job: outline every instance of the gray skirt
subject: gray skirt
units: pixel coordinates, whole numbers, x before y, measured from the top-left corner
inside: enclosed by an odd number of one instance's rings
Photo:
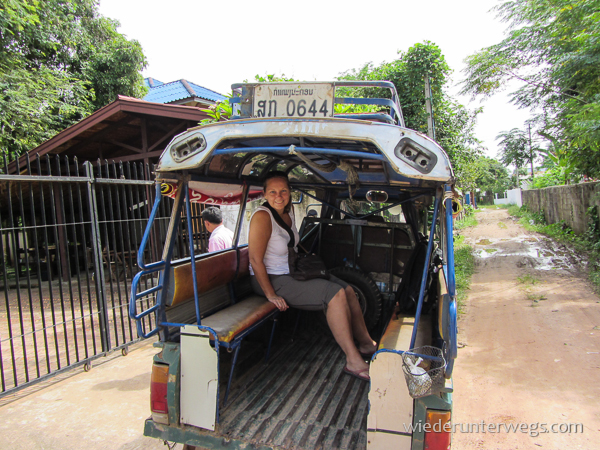
[[[292,307],[307,310],[326,310],[328,304],[331,300],[341,289],[345,289],[349,284],[333,275],[331,275],[329,280],[318,278],[306,281],[299,281],[288,275],[269,275],[270,280],[276,294],[281,297]],[[256,294],[264,296],[265,295],[255,276],[251,276],[251,284],[253,289]]]

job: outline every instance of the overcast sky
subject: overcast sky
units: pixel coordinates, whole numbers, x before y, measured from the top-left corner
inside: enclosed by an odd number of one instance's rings
[[[361,1],[305,0],[294,3],[270,0],[239,1],[235,0],[171,0],[167,2],[154,0],[100,0],[100,13],[121,22],[120,32],[140,42],[149,63],[142,75],[166,82],[185,79],[224,94],[230,92],[231,84],[253,79],[256,74],[283,74],[294,79],[328,81],[349,69],[358,68],[369,61],[378,64],[396,59],[398,51],[405,51],[414,44],[428,40],[439,46],[453,72],[451,93],[456,93],[463,77],[464,59],[471,54],[502,39],[506,24],[500,22],[490,10],[498,0],[443,0],[415,1],[397,0]],[[458,99],[470,109],[484,105],[484,112],[479,116],[476,134],[488,149],[488,156],[496,157],[498,133],[516,127],[522,127],[529,114],[512,106],[505,95],[498,95],[489,100],[469,103],[468,97]]]

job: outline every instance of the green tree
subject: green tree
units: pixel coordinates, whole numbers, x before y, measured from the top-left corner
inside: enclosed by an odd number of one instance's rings
[[[285,74],[278,75],[274,74],[266,74],[264,77],[256,73],[254,82],[260,83],[273,82],[288,82],[299,81],[292,78],[286,77]],[[246,78],[243,82],[246,83],[250,83]]]
[[[528,138],[523,130],[515,128],[511,130],[502,132],[495,138],[501,142],[499,142],[500,152],[499,154],[500,160],[505,166],[514,165],[517,170],[517,186],[519,186],[519,169],[521,169],[529,158],[528,145]]]
[[[448,95],[445,89],[448,83],[451,71],[439,47],[429,41],[416,44],[405,52],[399,52],[399,59],[376,66],[369,62],[360,68],[347,71],[341,74],[340,79],[357,80],[387,80],[393,82],[398,92],[406,126],[426,134],[428,117],[425,106],[426,98],[424,86],[425,74],[429,77],[434,116],[436,139],[449,155],[460,185],[467,189],[473,189],[478,175],[474,163],[481,154],[480,141],[475,138],[474,129],[477,116],[482,110],[469,110]],[[347,90],[348,95],[360,97],[389,96],[389,92],[385,90],[361,88]]]
[[[506,167],[500,162],[494,159],[483,156],[478,158],[476,164],[478,167],[478,176],[476,180],[476,186],[483,192],[502,193],[511,187],[511,181]]]
[[[495,8],[498,17],[509,25],[507,37],[498,44],[486,48],[467,58],[466,78],[462,91],[477,96],[491,96],[515,81],[522,86],[512,93],[512,100],[517,106],[532,108],[542,131],[557,137],[564,152],[574,155],[576,169],[581,172],[600,177],[600,0],[511,0],[503,3]]]
[[[570,153],[566,151],[563,147],[556,147],[552,145],[546,150],[540,150],[545,156],[545,161],[548,168],[546,185],[560,185],[569,184],[573,181],[578,181],[579,177],[574,174],[575,164],[575,160]]]
[[[14,155],[20,154],[36,146],[61,130],[115,99],[118,94],[139,97],[144,96],[145,90],[140,70],[147,64],[140,45],[137,41],[130,41],[116,31],[118,22],[99,16],[97,9],[98,0],[0,0],[0,93],[0,110],[2,114],[0,121],[0,146]]]

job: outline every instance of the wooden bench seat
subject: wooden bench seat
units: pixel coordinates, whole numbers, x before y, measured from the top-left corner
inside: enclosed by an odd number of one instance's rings
[[[220,342],[228,343],[257,323],[262,321],[277,310],[276,306],[261,296],[255,295],[243,300],[216,313],[209,316],[202,320],[202,325],[210,328],[215,331]]]
[[[216,334],[217,338],[215,344],[234,352],[233,360],[224,401],[226,402],[241,343],[244,337],[270,319],[275,319],[279,311],[274,304],[268,301],[265,297],[254,294],[249,283],[249,261],[247,247],[236,250],[234,249],[205,257],[196,261],[193,266],[191,261],[171,268],[169,284],[164,301],[167,306],[165,311],[167,324],[193,324],[209,328]],[[200,320],[198,324],[196,306],[194,299],[193,268],[196,272],[196,281]],[[268,358],[271,343],[270,339],[266,357]],[[275,324],[274,320],[271,335],[272,340]],[[211,342],[215,341],[211,336]]]

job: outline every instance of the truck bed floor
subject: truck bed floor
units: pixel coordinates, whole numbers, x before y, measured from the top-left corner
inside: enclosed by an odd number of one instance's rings
[[[366,425],[369,383],[343,373],[345,361],[344,354],[331,336],[318,333],[306,333],[306,335],[293,340],[287,337],[276,347],[268,363],[264,364],[264,351],[253,351],[251,342],[243,344],[241,353],[247,356],[238,363],[230,397],[226,406],[222,408],[217,434],[227,438],[249,442],[255,445],[287,449],[316,449],[325,448],[366,449]],[[228,373],[228,368],[224,367],[222,374]]]

